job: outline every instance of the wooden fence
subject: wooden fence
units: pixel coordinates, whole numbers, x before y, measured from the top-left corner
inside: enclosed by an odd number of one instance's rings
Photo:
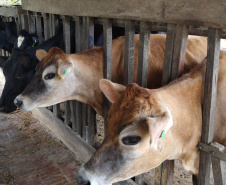
[[[213,142],[213,124],[216,99],[217,78],[218,72],[220,38],[226,38],[226,23],[224,19],[226,14],[224,1],[201,0],[201,1],[192,0],[188,1],[184,0],[180,0],[164,1],[144,0],[138,3],[134,0],[126,1],[116,0],[112,1],[108,0],[101,1],[95,0],[89,0],[85,1],[81,0],[22,0],[22,7],[0,7],[0,14],[4,20],[10,20],[15,19],[17,24],[18,30],[25,28],[31,32],[30,22],[34,23],[40,42],[53,36],[58,26],[58,20],[62,18],[66,53],[79,52],[92,47],[94,42],[94,24],[98,23],[103,25],[104,40],[104,77],[111,80],[111,59],[112,37],[112,26],[125,27],[125,72],[125,85],[133,81],[133,68],[134,40],[135,28],[140,31],[138,74],[138,81],[139,85],[146,87],[147,81],[148,49],[143,49],[149,47],[149,38],[150,31],[158,31],[167,33],[165,58],[164,59],[164,69],[162,85],[166,84],[177,77],[182,73],[188,34],[194,35],[207,36],[208,40],[207,69],[203,110],[203,124],[201,141],[199,145],[200,155],[199,185],[208,185],[210,176],[211,162],[213,170],[215,185],[226,185],[226,168],[225,164],[226,158],[226,151],[224,146]],[[76,153],[81,160],[87,161],[98,145],[94,140],[96,132],[95,129],[96,113],[91,107],[75,101],[69,101],[64,103],[64,111],[63,115],[60,109],[60,105],[54,105],[52,112],[42,108],[34,110],[33,113],[42,121],[48,123],[49,128],[70,148]],[[155,170],[155,185],[168,185],[173,184],[172,180],[174,161],[166,161]],[[140,177],[136,177],[135,181],[129,180],[117,184],[133,184],[144,185],[149,183]],[[70,36],[70,26],[75,26],[75,34]],[[107,101],[105,105],[105,111],[108,107]],[[74,51],[72,45],[76,45]],[[74,42],[70,41],[74,38]],[[62,119],[65,124],[62,124]]]

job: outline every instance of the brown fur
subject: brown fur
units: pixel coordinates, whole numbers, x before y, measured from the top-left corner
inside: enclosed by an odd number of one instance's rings
[[[38,73],[43,72],[46,67],[52,64],[57,65],[61,60],[61,64],[63,63],[73,63],[74,68],[73,71],[76,77],[79,82],[83,82],[79,92],[74,92],[70,97],[66,97],[67,100],[71,99],[75,99],[84,103],[90,104],[97,112],[98,114],[103,115],[103,97],[101,91],[99,87],[99,81],[103,76],[103,67],[104,63],[103,52],[103,47],[95,47],[91,49],[84,51],[80,53],[72,54],[66,54],[58,48],[52,48],[46,57],[42,62],[41,66]],[[163,64],[165,48],[165,44],[166,36],[163,34],[158,34],[154,35],[151,35],[150,40],[149,63],[148,68],[148,80],[147,84],[148,88],[157,88],[161,86],[162,78]],[[185,59],[185,72],[187,72],[197,64],[201,62],[206,56],[207,48],[207,39],[203,37],[189,36],[188,40],[187,51]],[[112,41],[112,81],[123,84],[124,80],[124,37],[120,37]],[[138,54],[139,35],[135,35],[134,58],[134,82],[137,82]],[[72,86],[77,81],[71,83]],[[63,83],[63,81],[59,81],[58,83]]]
[[[135,84],[130,84],[116,101],[110,108],[106,120],[106,132],[105,139],[101,146],[87,163],[79,170],[78,175],[92,182],[94,179],[101,184],[109,184],[135,176],[154,168],[166,160],[178,159],[181,160],[183,165],[186,170],[190,170],[193,174],[198,175],[199,161],[199,155],[198,144],[201,138],[202,118],[202,102],[205,77],[206,61],[205,61],[193,70],[178,80],[164,87],[153,90],[142,88]],[[225,111],[226,107],[225,93],[226,89],[226,50],[220,54],[220,61],[217,92],[217,100],[215,118],[214,141],[226,146],[226,115]],[[135,135],[141,136],[141,141],[136,146],[130,146],[122,144],[122,137]],[[164,117],[166,118],[167,110],[169,110],[173,123],[163,138],[160,139],[161,130],[165,128],[163,122]],[[107,169],[110,160],[117,166],[117,170],[103,172],[102,170]],[[152,139],[157,139],[157,148],[151,148]],[[121,153],[114,155],[113,150],[111,152],[111,146],[115,146],[114,150],[120,150]],[[170,119],[165,119],[165,124],[170,123]],[[105,153],[112,153],[111,158]],[[89,169],[86,164],[93,164]],[[117,87],[116,83],[111,87]],[[105,161],[101,160],[105,155]],[[120,156],[121,161],[117,161]],[[114,177],[112,180],[109,176]],[[104,94],[107,91],[103,90]],[[159,128],[157,133],[155,131]]]

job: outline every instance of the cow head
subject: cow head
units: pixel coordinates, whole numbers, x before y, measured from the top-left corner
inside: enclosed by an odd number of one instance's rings
[[[37,107],[44,107],[48,106],[65,101],[66,101],[76,87],[76,85],[71,87],[71,81],[74,81],[75,76],[72,72],[73,64],[64,52],[64,51],[58,48],[54,47],[47,53],[43,50],[37,50],[36,55],[41,61],[37,71],[34,78],[31,82],[21,94],[16,98],[14,102],[17,107],[21,109],[26,111],[30,111]]]
[[[103,185],[107,185],[133,177],[149,170],[159,165],[168,158],[173,146],[169,145],[172,140],[172,136],[169,130],[173,123],[171,112],[158,98],[156,94],[152,91],[142,88],[135,84],[128,85],[127,88],[121,85],[113,83],[107,80],[100,80],[100,87],[108,99],[113,103],[108,112],[106,120],[106,131],[105,138],[101,146],[94,154],[88,162],[81,167],[77,175],[78,180],[80,184]]]
[[[16,96],[18,96],[25,88],[34,76],[35,72],[35,68],[38,62],[38,59],[33,55],[25,52],[25,51],[18,49],[13,49],[12,55],[11,55],[5,63],[3,70],[4,75],[6,80],[0,101],[0,111],[3,112],[7,113],[12,112],[17,109],[13,102]]]
[[[14,44],[14,48],[19,48],[25,50],[29,48],[30,47],[34,47],[38,45],[38,36],[35,34],[31,34],[25,30],[21,30],[18,37],[15,42]]]

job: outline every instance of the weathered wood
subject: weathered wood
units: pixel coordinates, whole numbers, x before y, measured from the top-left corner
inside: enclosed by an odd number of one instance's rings
[[[210,28],[209,27],[208,39],[208,43],[207,62],[205,79],[204,98],[202,115],[203,118],[202,123],[203,121],[202,131],[201,142],[208,144],[212,142],[213,138],[214,123],[214,119],[216,100],[217,91],[218,71],[219,64],[220,42],[220,34],[218,29]],[[207,152],[200,151],[200,155],[199,176],[199,185],[208,185],[209,183],[210,171],[210,154],[205,153]]]
[[[111,1],[111,0],[100,1],[98,0],[89,0],[85,1],[81,0],[63,0],[65,1],[57,0],[22,0],[23,9],[25,9],[40,12],[46,12],[55,14],[70,15],[80,16],[99,17],[126,19],[158,22],[175,23],[180,23],[218,27],[224,28],[226,25],[224,17],[226,17],[225,6],[225,1],[199,0],[201,1],[191,0],[190,1],[184,0],[174,0],[174,2],[161,0],[144,0],[139,2],[139,6],[137,0],[124,1],[118,0]]]
[[[111,80],[112,76],[112,20],[110,19],[104,19],[103,27],[104,41],[104,63],[103,72],[104,78]],[[106,117],[108,109],[110,106],[110,104],[106,98],[104,96],[104,117]]]
[[[212,162],[212,167],[213,171],[214,181],[216,185],[226,185],[226,176],[225,178],[226,172],[226,161],[221,161],[217,158],[213,157],[211,158]],[[211,146],[215,147],[220,152],[224,152],[224,150],[226,151],[224,146],[218,143],[212,143]],[[225,154],[226,157],[226,153],[223,153]]]
[[[174,161],[170,161],[168,160],[164,162],[159,166],[160,167],[155,168],[155,185],[172,185],[173,183],[173,173],[174,165]]]
[[[112,21],[109,19],[105,19],[104,22],[103,26],[104,38],[104,78],[111,79],[112,75],[112,44]]]
[[[199,148],[200,150],[206,152],[204,153],[208,153],[212,156],[218,159],[226,162],[226,150],[222,151],[222,152],[217,148],[211,144],[211,145],[203,143],[199,143]]]
[[[20,16],[22,27],[22,29],[27,29],[25,30],[29,31],[28,18],[27,14],[21,14]]]
[[[81,42],[82,42],[81,36],[82,30],[82,18],[80,17],[74,17],[75,24],[75,28],[76,32],[75,39],[76,48],[76,52],[78,52],[82,51],[82,46]],[[74,109],[76,110],[76,114],[72,114],[72,116],[75,116],[76,130],[77,133],[81,136],[82,136],[83,125],[82,124],[82,103],[76,101],[75,107],[76,106]]]
[[[174,45],[175,35],[175,25],[171,24],[169,24],[167,28],[166,44],[165,48],[164,63],[163,71],[162,84],[163,86],[169,83],[171,79],[171,75],[172,67],[171,69],[172,64],[173,54]]]
[[[24,9],[23,11],[21,6],[14,7],[0,6],[0,15],[10,17],[18,17],[18,14],[23,14],[25,13]]]
[[[45,40],[49,39],[50,38],[49,25],[49,20],[48,22],[49,15],[45,13],[42,13],[43,20],[44,24],[44,36]]]
[[[50,111],[44,108],[36,108],[32,113],[43,125],[51,130],[57,138],[61,140],[64,144],[84,162],[87,162],[95,150],[95,149],[88,144],[76,133],[70,128],[66,125],[64,123],[63,125],[61,120],[53,115]]]
[[[138,74],[137,80],[138,84],[143,87],[147,87],[147,77],[149,58],[150,36],[150,31],[148,28],[148,23],[146,22],[141,22],[140,25],[140,36],[139,43],[138,66],[138,71],[137,76]]]
[[[35,13],[36,21],[36,26],[37,34],[39,39],[39,43],[40,45],[43,41],[42,34],[42,28],[41,19],[41,15],[40,15],[37,13]]]
[[[172,64],[171,80],[177,79],[179,75],[183,74],[184,68],[184,62],[186,50],[188,34],[188,27],[184,25],[176,25],[175,31],[173,55]]]
[[[63,21],[63,30],[64,36],[65,48],[65,52],[69,54],[71,52],[70,37],[70,18],[66,16],[64,16],[62,17]],[[70,122],[71,111],[70,108],[70,101],[66,101],[65,104],[65,114],[64,112],[65,116],[64,123],[68,125]]]
[[[134,80],[134,45],[135,27],[135,21],[127,20],[125,22],[125,38],[124,55],[124,85],[126,85],[133,82]]]

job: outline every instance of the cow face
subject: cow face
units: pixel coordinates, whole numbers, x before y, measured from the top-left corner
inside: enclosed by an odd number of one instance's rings
[[[169,141],[172,140],[170,131],[168,132],[169,128],[173,125],[173,121],[170,110],[159,101],[155,94],[134,84],[129,85],[126,89],[121,85],[112,83],[109,81],[101,80],[100,87],[109,100],[113,103],[107,115],[106,124],[106,130],[105,139],[99,149],[94,154],[88,162],[81,167],[77,175],[78,180],[80,184],[103,185],[107,185],[133,177],[156,167],[168,158],[172,146],[169,145]]]
[[[24,90],[27,85],[32,79],[34,76],[35,72],[35,68],[38,62],[37,58],[19,49],[13,49],[12,55],[9,57],[4,66],[3,71],[6,80],[5,84],[0,101],[0,111],[3,112],[7,113],[12,112],[17,109],[13,102],[16,96],[17,96]]]
[[[76,87],[71,86],[71,81],[74,81],[74,76],[72,72],[71,72],[73,67],[71,62],[67,60],[67,56],[61,49],[57,48],[52,48],[48,54],[43,50],[38,50],[37,53],[39,60],[42,60],[39,66],[34,78],[31,82],[22,93],[16,98],[14,102],[17,107],[21,109],[26,111],[30,111],[37,107],[44,107],[48,106],[65,101],[66,101]]]

